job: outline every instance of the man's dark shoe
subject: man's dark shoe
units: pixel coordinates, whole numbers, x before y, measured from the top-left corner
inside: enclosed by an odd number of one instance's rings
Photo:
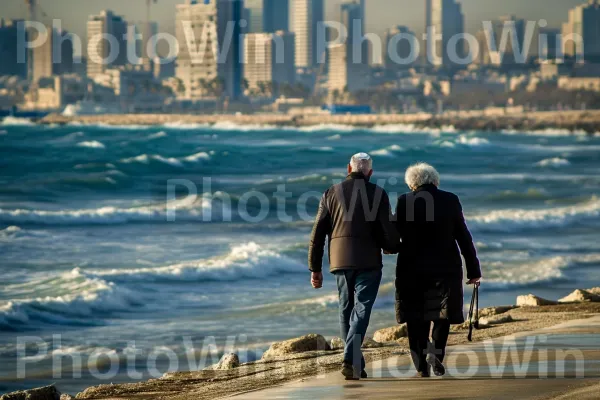
[[[341,374],[345,377],[346,380],[359,380],[359,378],[354,376],[354,369],[353,367],[350,363],[344,362],[342,364]]]
[[[362,370],[360,376],[361,379],[365,379],[368,378],[368,375],[366,371],[364,370]]]

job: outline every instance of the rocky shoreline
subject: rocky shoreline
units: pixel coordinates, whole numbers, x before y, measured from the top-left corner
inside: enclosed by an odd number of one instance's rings
[[[169,373],[160,378],[138,383],[99,386],[91,387],[76,395],[75,399],[146,399],[209,400],[262,389],[301,379],[310,379],[322,374],[338,370],[342,359],[342,341],[337,337],[328,342],[322,335],[309,334],[302,337],[274,343],[259,361],[241,364],[236,354],[225,354],[219,363],[201,371]],[[578,289],[558,301],[543,299],[532,294],[517,297],[516,305],[491,307],[480,310],[479,330],[474,330],[473,341],[478,341],[526,332],[555,325],[560,322],[591,317],[600,314],[600,288]],[[402,325],[378,330],[372,337],[365,340],[364,351],[367,363],[400,355],[408,355],[408,347],[406,327]],[[74,398],[61,393],[53,386],[3,395],[0,400],[66,400]],[[467,324],[453,326],[448,345],[466,344]]]
[[[569,132],[584,132],[591,135],[600,134],[600,110],[591,110],[587,111],[559,111],[553,112],[493,113],[486,111],[469,111],[448,113],[437,115],[425,113],[411,114],[326,115],[305,115],[269,114],[235,115],[225,114],[221,115],[161,114],[134,114],[88,115],[69,117],[58,114],[51,114],[40,120],[39,124],[75,124],[92,125],[96,124],[129,126],[134,125],[152,126],[159,125],[173,126],[226,124],[286,127],[308,127],[326,125],[340,125],[370,128],[381,126],[400,125],[399,130],[405,125],[408,130],[431,129],[444,129],[466,131],[501,131],[530,132],[559,130]]]

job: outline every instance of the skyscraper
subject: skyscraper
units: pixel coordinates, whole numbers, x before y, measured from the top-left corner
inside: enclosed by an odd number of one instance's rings
[[[90,15],[87,25],[88,54],[87,69],[87,74],[90,78],[103,73],[109,67],[127,65],[127,23],[122,17],[115,15],[111,10],[104,10],[98,15]],[[112,48],[107,40],[103,39],[103,35],[109,35],[115,38],[116,48]]]
[[[318,54],[319,50],[317,41],[318,32],[320,23],[324,20],[324,0],[291,0],[291,31],[295,33],[296,47],[296,63],[297,67],[306,68],[311,68],[316,66],[321,60],[322,54]]]
[[[461,4],[454,0],[426,0],[425,5],[426,28],[437,35],[441,35],[441,40],[435,40],[431,34],[428,34],[427,43],[427,58],[429,63],[437,67],[446,66],[444,67],[452,66],[453,62],[451,55],[455,54],[459,58],[464,58],[464,41],[458,41],[456,47],[449,49],[448,44],[451,38],[455,35],[464,33],[464,16],[462,12]]]
[[[249,17],[247,31],[249,33],[259,33],[264,31],[263,24],[263,19],[264,7],[263,0],[245,0],[245,6],[248,11],[248,15]]]
[[[276,95],[277,87],[282,84],[293,84],[295,79],[294,46],[294,34],[289,32],[279,31],[275,33],[258,33],[245,35],[245,49],[244,54],[245,58],[244,77],[248,84],[248,89],[252,92],[258,93],[264,96],[269,96]]]
[[[240,38],[241,30],[240,23],[243,13],[243,0],[186,0],[184,4],[177,5],[176,18],[176,37],[180,45],[180,51],[176,63],[176,77],[182,81],[185,88],[185,98],[192,99],[200,99],[206,97],[218,97],[225,96],[231,99],[237,99],[241,93],[242,67],[240,52],[241,42]]]
[[[68,39],[69,35],[66,31],[59,31],[54,29],[50,26],[48,26],[45,34],[39,33],[44,36],[42,45],[34,48],[32,53],[33,57],[33,74],[32,79],[34,83],[40,79],[72,72],[73,68],[73,46],[71,40]]]
[[[18,57],[18,51],[17,46],[19,34],[18,27],[18,23],[23,21],[14,20],[5,22],[2,18],[0,21],[0,75],[11,75],[18,76],[23,78],[27,77],[28,69],[27,58],[31,52],[24,52],[25,56],[25,62],[19,62]]]
[[[273,33],[279,31],[290,31],[289,22],[289,0],[263,0],[263,31],[269,33]]]
[[[409,60],[413,51],[416,51],[416,35],[407,26],[397,26],[387,30],[385,36],[385,55],[384,59],[385,67],[390,70],[402,68],[408,68],[411,64],[401,64],[397,62],[399,59],[404,60]]]
[[[328,88],[331,94],[335,91],[342,92],[347,91],[351,92],[361,89],[365,86],[365,65],[361,56],[361,44],[355,45],[356,35],[360,35],[362,28],[354,23],[356,20],[360,20],[362,13],[361,5],[357,3],[346,3],[341,5],[341,24],[346,27],[348,34],[346,42],[338,45],[330,49],[329,60]]]
[[[486,65],[507,66],[526,61],[529,52],[525,52],[525,20],[520,19],[513,15],[509,15],[500,17],[492,22],[491,29],[485,28],[478,35],[478,40],[480,43],[480,53],[477,62]]]
[[[600,0],[588,0],[588,2],[574,8],[569,11],[569,20],[563,25],[562,32],[562,37],[564,52],[567,56],[582,58],[586,60],[596,60],[600,59]]]

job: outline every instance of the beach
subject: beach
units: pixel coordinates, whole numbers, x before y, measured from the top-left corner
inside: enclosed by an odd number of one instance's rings
[[[394,207],[398,196],[407,191],[403,175],[406,166],[418,161],[430,162],[441,172],[441,187],[459,194],[481,261],[485,279],[481,289],[481,307],[514,303],[517,296],[531,292],[551,300],[566,296],[576,288],[600,287],[600,248],[597,231],[600,226],[600,138],[581,130],[560,129],[530,130],[463,130],[452,126],[428,127],[406,124],[341,125],[285,126],[257,123],[154,121],[132,116],[106,117],[104,122],[70,121],[37,124],[23,120],[5,120],[0,127],[0,152],[3,162],[0,190],[0,270],[4,284],[0,288],[0,394],[54,384],[64,393],[75,394],[102,384],[138,384],[171,373],[201,370],[217,362],[230,347],[238,351],[241,364],[258,362],[272,343],[316,332],[329,340],[339,334],[336,281],[326,273],[323,290],[311,289],[307,267],[307,245],[320,194],[344,176],[349,156],[366,150],[374,158],[374,181],[387,189]],[[394,325],[394,256],[385,256],[383,278],[368,334]],[[19,353],[18,338],[30,337],[26,354]],[[72,369],[73,359],[80,359],[85,367],[79,377]],[[331,369],[337,368],[339,354],[331,354]],[[25,362],[25,375],[17,376],[19,363]],[[141,355],[131,363],[128,359],[139,348]],[[52,361],[63,356],[60,369]],[[507,324],[520,330],[536,328]],[[563,317],[557,313],[548,325]],[[372,350],[386,353],[388,347]]]

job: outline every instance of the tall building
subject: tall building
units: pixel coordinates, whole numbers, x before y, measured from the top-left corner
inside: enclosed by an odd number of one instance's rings
[[[29,52],[23,50],[23,54],[25,55],[23,62],[19,62],[17,45],[19,32],[18,24],[23,21],[15,20],[6,22],[0,18],[0,76],[5,75],[19,76],[26,79],[28,71],[27,56]]]
[[[176,16],[176,37],[180,45],[180,51],[176,63],[176,77],[181,80],[185,89],[185,99],[199,99],[207,97],[219,97],[224,96],[235,100],[241,95],[241,85],[243,69],[241,57],[241,29],[240,22],[243,16],[243,0],[186,0],[184,4],[177,5]]]
[[[295,78],[294,45],[294,34],[289,32],[279,31],[275,33],[258,33],[245,35],[244,52],[245,61],[244,72],[244,78],[247,82],[250,93],[266,96],[272,96],[277,94],[277,88],[283,84],[294,84]]]
[[[545,37],[545,41],[541,41],[539,44],[539,58],[546,60],[555,60],[562,57],[561,39],[561,31],[558,29],[544,28],[540,28],[540,37]]]
[[[352,92],[364,88],[365,84],[366,66],[360,56],[361,45],[355,46],[354,43],[357,35],[360,35],[361,29],[360,25],[356,26],[353,21],[361,19],[362,12],[360,4],[356,3],[346,3],[341,5],[341,24],[346,27],[348,33],[348,37],[345,43],[340,44],[330,50],[329,57],[329,61],[328,88],[331,95],[334,91],[341,92]]]
[[[513,15],[509,15],[493,20],[490,26],[479,32],[477,36],[480,47],[479,57],[476,61],[483,65],[508,66],[526,62],[528,54],[524,51],[525,43],[525,20],[517,18]]]
[[[397,26],[387,30],[385,34],[385,46],[384,50],[385,54],[384,61],[385,67],[390,70],[410,67],[413,63],[407,64],[398,63],[398,60],[408,60],[416,54],[417,48],[417,41],[415,33],[405,26]]]
[[[146,69],[153,69],[153,60],[157,55],[149,52],[149,48],[155,52],[157,43],[156,36],[159,32],[159,26],[157,22],[153,21],[145,22],[138,23],[135,27],[136,33],[141,35],[141,40],[136,41],[136,54],[141,58],[140,62]]]
[[[570,10],[568,21],[562,26],[562,37],[564,53],[568,56],[582,58],[586,60],[593,60],[597,61],[600,57],[600,0],[588,0],[588,2]]]
[[[292,0],[263,0],[263,32],[272,33],[279,31],[290,31],[289,22],[289,2]]]
[[[436,40],[430,35],[428,35],[427,42],[427,59],[430,64],[439,67],[448,67],[453,65],[453,61],[451,56],[452,52],[456,52],[456,56],[461,59],[464,57],[464,41],[458,41],[457,46],[448,51],[448,44],[453,36],[459,34],[464,34],[464,16],[462,12],[461,4],[454,0],[425,0],[425,6],[426,22],[425,24],[427,29],[433,29],[436,35],[441,35],[441,40]]]
[[[69,38],[68,32],[55,30],[51,26],[47,26],[46,34],[39,33],[44,36],[41,46],[34,48],[32,54],[33,59],[32,80],[35,84],[40,79],[73,72],[73,47],[72,42]]]
[[[90,78],[103,73],[106,69],[117,66],[122,66],[127,64],[127,22],[122,17],[115,15],[111,10],[104,10],[98,15],[93,15],[89,17],[87,24],[88,57],[87,68],[87,74]],[[113,49],[107,40],[103,39],[103,35],[109,35],[115,38],[115,43],[117,48]]]
[[[291,18],[291,25],[290,30],[295,33],[296,47],[296,66],[302,68],[311,68],[317,66],[322,59],[322,54],[318,54],[319,51],[317,42],[319,25],[324,21],[324,0],[291,0],[290,12]]]
[[[247,33],[257,33],[264,32],[263,23],[263,12],[264,14],[263,0],[245,0],[245,6],[247,11],[248,21]]]

